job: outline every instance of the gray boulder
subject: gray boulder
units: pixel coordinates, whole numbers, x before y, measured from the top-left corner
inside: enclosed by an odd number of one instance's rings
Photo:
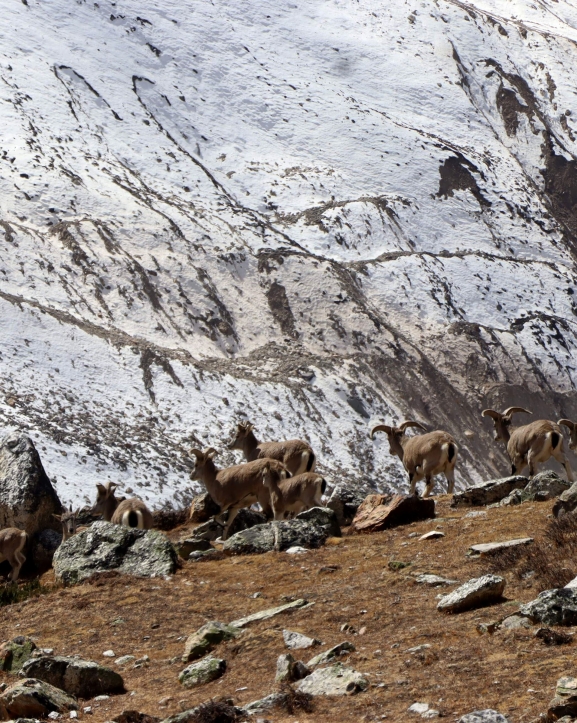
[[[577,625],[577,589],[571,588],[560,588],[548,590],[541,592],[537,598],[521,606],[519,612],[529,618],[534,623],[539,622],[548,626],[555,625],[559,625],[570,626]]]
[[[283,637],[286,647],[290,649],[305,649],[320,645],[322,643],[317,639],[308,637],[297,632],[287,630],[283,630]]]
[[[250,529],[239,532],[227,539],[222,549],[229,554],[260,554],[274,550],[283,551],[294,546],[301,546],[307,548],[316,548],[321,546],[329,536],[335,536],[336,517],[334,512],[325,508],[313,508],[297,515],[293,520],[274,521],[256,526]]]
[[[4,437],[0,442],[0,528],[15,527],[26,531],[30,536],[47,528],[60,529],[60,524],[52,515],[61,513],[62,505],[43,467],[38,453],[31,439],[25,434],[14,433]]]
[[[265,524],[268,522],[266,515],[259,511],[248,508],[242,508],[237,514],[228,532],[229,537],[238,532],[249,529],[258,525]]]
[[[511,493],[501,500],[499,504],[501,506],[513,506],[518,505],[524,502],[523,489],[514,489]]]
[[[60,656],[43,656],[28,659],[22,667],[20,675],[29,678],[36,678],[77,697],[89,699],[98,695],[123,693],[125,689],[122,677],[116,671],[92,661],[86,661],[76,658]]]
[[[143,577],[153,577],[169,575],[175,572],[177,564],[177,554],[170,542],[163,534],[152,530],[144,530],[100,521],[93,524],[90,528],[75,535],[64,542],[55,553],[53,563],[56,577],[66,583],[77,583],[96,573],[114,570],[120,573]]]
[[[524,500],[545,501],[553,499],[557,497],[570,488],[571,484],[552,471],[546,470],[536,474],[529,482],[523,490],[522,495]]]
[[[548,712],[549,720],[557,720],[566,716],[574,717],[577,716],[577,679],[569,676],[560,678],[557,682],[554,699],[549,703]]]
[[[264,698],[254,701],[243,706],[242,711],[244,715],[252,715],[270,710],[274,708],[286,708],[288,697],[288,693],[276,693],[268,695]]]
[[[486,709],[474,711],[463,716],[459,719],[458,723],[509,723],[509,719],[493,709]]]
[[[224,660],[212,657],[208,657],[196,663],[192,663],[179,673],[179,681],[184,687],[191,688],[208,683],[221,677],[226,670],[226,661]]]
[[[488,481],[476,486],[470,487],[460,492],[454,494],[451,504],[452,507],[467,506],[478,506],[487,505],[499,502],[510,494],[514,489],[524,489],[529,480],[526,477],[517,475]]]
[[[369,685],[369,681],[362,674],[355,670],[339,663],[327,667],[317,669],[303,680],[298,687],[299,692],[307,693],[314,696],[321,695],[333,696],[344,695],[352,695],[367,689]]]
[[[351,643],[347,641],[344,641],[323,652],[309,660],[306,667],[314,668],[332,661],[337,657],[344,654],[355,651],[355,646]]]
[[[189,559],[191,553],[200,551],[203,552],[213,549],[209,540],[193,537],[182,540],[173,543],[175,549],[180,558],[185,560]]]
[[[26,679],[17,682],[7,688],[0,696],[0,705],[4,707],[9,715],[13,718],[43,718],[53,711],[61,713],[77,709],[77,701],[61,690],[45,682],[34,679]]]
[[[195,528],[192,533],[192,539],[201,540],[213,541],[221,537],[224,529],[223,525],[214,519],[212,519]]]
[[[295,661],[293,657],[290,653],[282,654],[278,657],[275,680],[276,683],[291,683],[302,679],[309,675],[311,671],[302,661]]]
[[[482,606],[500,600],[502,597],[505,586],[505,581],[502,577],[494,575],[484,575],[482,577],[470,580],[442,598],[437,605],[437,609],[442,612],[450,613],[454,613]]]
[[[337,521],[340,527],[350,525],[355,516],[358,508],[368,494],[366,492],[346,484],[340,483],[335,486],[328,501],[327,506],[335,512]]]
[[[213,650],[220,642],[233,639],[242,633],[242,629],[216,621],[212,621],[202,626],[199,630],[189,636],[185,644],[185,650],[183,656],[183,662],[189,662],[200,658]]]
[[[558,517],[562,514],[574,511],[577,507],[577,482],[574,482],[569,488],[562,492],[553,507],[553,513],[555,517]]]

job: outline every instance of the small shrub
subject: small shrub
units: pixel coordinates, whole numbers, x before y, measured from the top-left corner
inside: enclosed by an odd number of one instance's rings
[[[286,683],[281,687],[281,691],[286,697],[284,704],[286,711],[291,715],[301,711],[305,713],[312,713],[314,709],[313,702],[313,696],[309,694],[293,689],[291,685]]]
[[[235,706],[226,701],[210,700],[198,706],[189,720],[190,723],[236,723],[242,719]]]

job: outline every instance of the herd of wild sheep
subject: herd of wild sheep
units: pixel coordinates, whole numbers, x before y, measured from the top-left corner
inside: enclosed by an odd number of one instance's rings
[[[204,450],[192,449],[191,455],[195,460],[191,478],[202,482],[210,496],[220,508],[220,515],[228,514],[222,537],[224,541],[239,510],[258,502],[266,516],[279,520],[320,504],[326,488],[326,479],[314,472],[316,457],[309,443],[298,439],[279,442],[259,442],[254,433],[254,426],[246,421],[237,424],[228,449],[242,451],[247,462],[219,470],[213,460],[218,451],[211,447]],[[504,443],[511,462],[511,474],[520,474],[528,466],[530,477],[535,474],[537,464],[547,462],[552,456],[564,466],[569,481],[573,483],[573,474],[565,453],[561,424],[570,430],[569,448],[577,451],[577,423],[563,418],[557,423],[542,419],[516,428],[511,427],[513,413],[532,414],[522,407],[510,407],[502,413],[486,408],[481,416],[493,418],[496,440]],[[450,495],[454,489],[454,473],[458,451],[456,441],[449,433],[439,430],[410,437],[405,436],[407,428],[417,428],[427,432],[419,421],[407,420],[396,426],[378,424],[371,429],[370,437],[381,431],[387,434],[391,454],[398,456],[408,475],[411,494],[415,494],[417,482],[425,480],[424,498],[432,493],[435,475],[445,474]],[[97,499],[90,512],[112,523],[148,530],[153,527],[153,515],[141,499],[116,498],[116,484],[109,482],[97,485]],[[0,561],[7,560],[13,568],[9,579],[15,582],[25,561],[26,532],[15,528],[7,528],[0,531]],[[82,529],[77,527],[77,513],[70,509],[56,517],[61,521],[64,541]]]

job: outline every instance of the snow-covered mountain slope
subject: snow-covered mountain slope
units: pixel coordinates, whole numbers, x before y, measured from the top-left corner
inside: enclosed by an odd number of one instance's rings
[[[454,433],[460,445],[459,482],[465,484],[509,469],[479,413],[484,406],[526,405],[541,417],[577,416],[575,257],[577,246],[577,4],[572,0],[415,1],[322,0],[210,2],[0,0],[0,426],[29,430],[64,501],[88,501],[98,480],[113,479],[156,505],[183,502],[191,493],[186,452],[192,444],[224,448],[236,419],[251,419],[262,439],[299,436],[310,440],[329,479],[359,480],[381,488],[405,482],[398,460],[389,457],[386,439],[368,440],[368,424],[410,416]],[[225,451],[216,460],[223,466],[236,458]]]

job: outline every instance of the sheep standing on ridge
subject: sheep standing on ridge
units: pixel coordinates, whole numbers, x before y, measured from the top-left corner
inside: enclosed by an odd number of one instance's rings
[[[523,413],[532,414],[529,410],[519,407],[509,407],[502,414],[492,409],[485,409],[482,413],[482,417],[492,417],[495,430],[495,440],[504,442],[511,464],[511,471],[513,475],[522,473],[525,467],[529,466],[529,474],[531,478],[535,473],[537,464],[547,462],[552,456],[564,466],[569,482],[573,482],[573,474],[563,446],[563,437],[559,424],[548,420],[539,420],[512,430],[510,428],[513,413]],[[560,424],[566,424],[570,420],[561,420]]]
[[[448,484],[448,493],[452,494],[454,490],[454,472],[457,456],[458,448],[454,439],[451,435],[443,431],[435,431],[410,438],[404,435],[407,427],[416,427],[426,431],[424,426],[417,421],[406,420],[397,427],[381,424],[372,428],[370,435],[372,440],[376,431],[384,431],[388,437],[390,448],[390,453],[398,456],[402,462],[409,476],[410,488],[410,494],[415,494],[417,482],[424,478],[426,485],[423,497],[429,497],[435,484],[432,478],[436,475],[444,473]]]

